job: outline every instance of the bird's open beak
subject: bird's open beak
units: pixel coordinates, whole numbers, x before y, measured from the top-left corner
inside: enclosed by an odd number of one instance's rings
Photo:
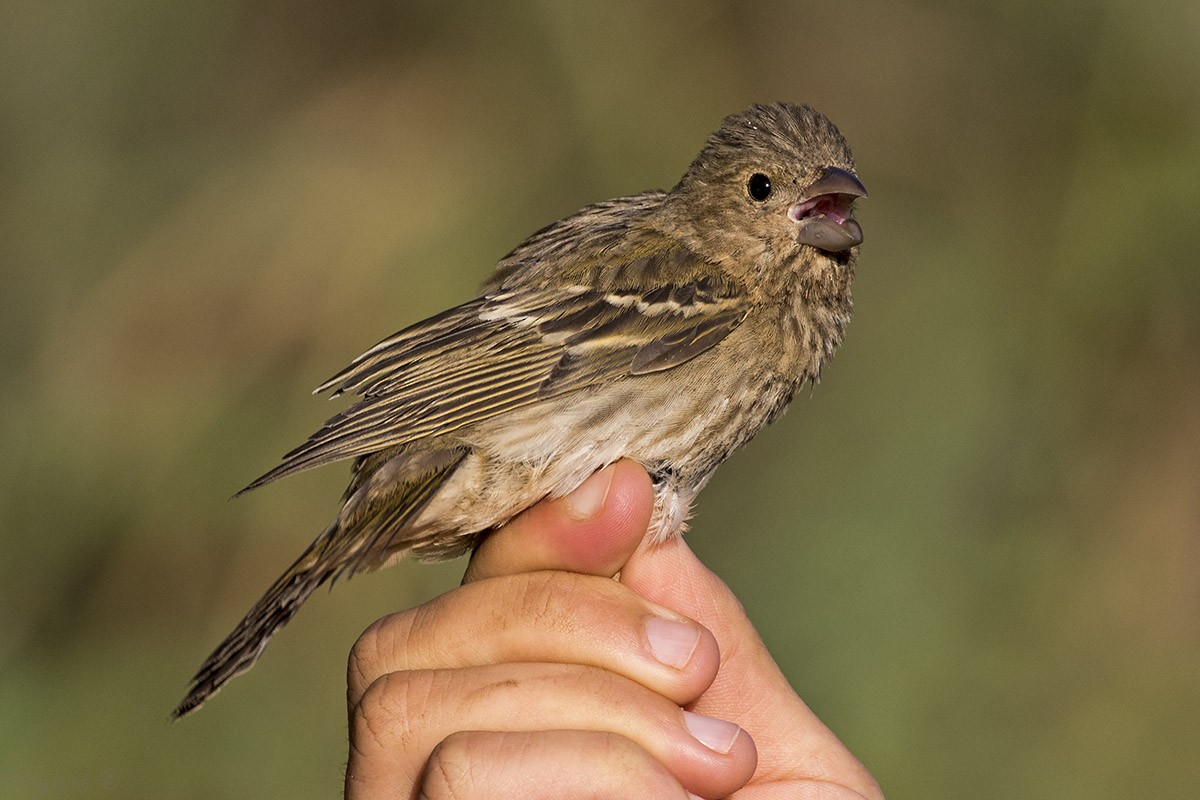
[[[797,223],[796,241],[829,252],[845,251],[863,242],[862,226],[852,217],[852,208],[855,198],[868,196],[865,187],[853,173],[836,167],[827,167],[820,178],[806,188],[801,202],[791,207],[788,212],[789,218]]]

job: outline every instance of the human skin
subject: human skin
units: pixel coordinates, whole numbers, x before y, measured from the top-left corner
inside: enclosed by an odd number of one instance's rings
[[[354,644],[348,668],[350,751],[346,777],[347,798],[404,797],[464,800],[473,798],[732,797],[738,800],[883,798],[872,776],[791,689],[729,588],[701,564],[681,538],[650,546],[643,541],[655,496],[649,478],[637,463],[622,461],[596,474],[570,496],[536,505],[490,536],[474,554],[461,587],[421,606],[377,620]]]

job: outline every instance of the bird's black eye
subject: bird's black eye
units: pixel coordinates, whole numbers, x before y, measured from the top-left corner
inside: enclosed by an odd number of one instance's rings
[[[748,179],[747,189],[750,197],[759,202],[764,201],[771,195],[772,189],[771,179],[767,175],[760,173],[755,173]]]

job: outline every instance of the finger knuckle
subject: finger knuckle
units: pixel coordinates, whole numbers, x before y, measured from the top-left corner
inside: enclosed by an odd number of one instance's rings
[[[350,722],[351,751],[368,760],[378,753],[391,752],[409,752],[419,745],[418,730],[426,717],[423,711],[428,701],[430,692],[429,681],[420,673],[389,673],[372,682],[352,712]]]
[[[479,780],[473,756],[476,736],[470,732],[453,733],[437,745],[429,756],[422,774],[419,795],[424,800],[464,800],[477,795]]]
[[[396,644],[407,642],[411,629],[414,609],[380,618],[367,627],[354,643],[349,653],[347,665],[347,683],[350,690],[364,689],[382,674],[407,668],[406,648]]]

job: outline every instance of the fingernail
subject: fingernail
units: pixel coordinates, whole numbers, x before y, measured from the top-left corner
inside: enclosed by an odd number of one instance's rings
[[[657,660],[677,669],[684,667],[690,660],[700,640],[700,630],[694,626],[685,623],[659,617],[650,617],[645,624],[647,639],[653,654]]]
[[[597,516],[603,508],[611,482],[614,470],[611,465],[589,477],[585,482],[567,496],[567,505],[566,509],[569,516],[577,520],[586,520]]]
[[[691,734],[704,745],[710,749],[722,754],[728,754],[741,731],[740,727],[733,723],[691,712],[683,711],[685,724]]]

